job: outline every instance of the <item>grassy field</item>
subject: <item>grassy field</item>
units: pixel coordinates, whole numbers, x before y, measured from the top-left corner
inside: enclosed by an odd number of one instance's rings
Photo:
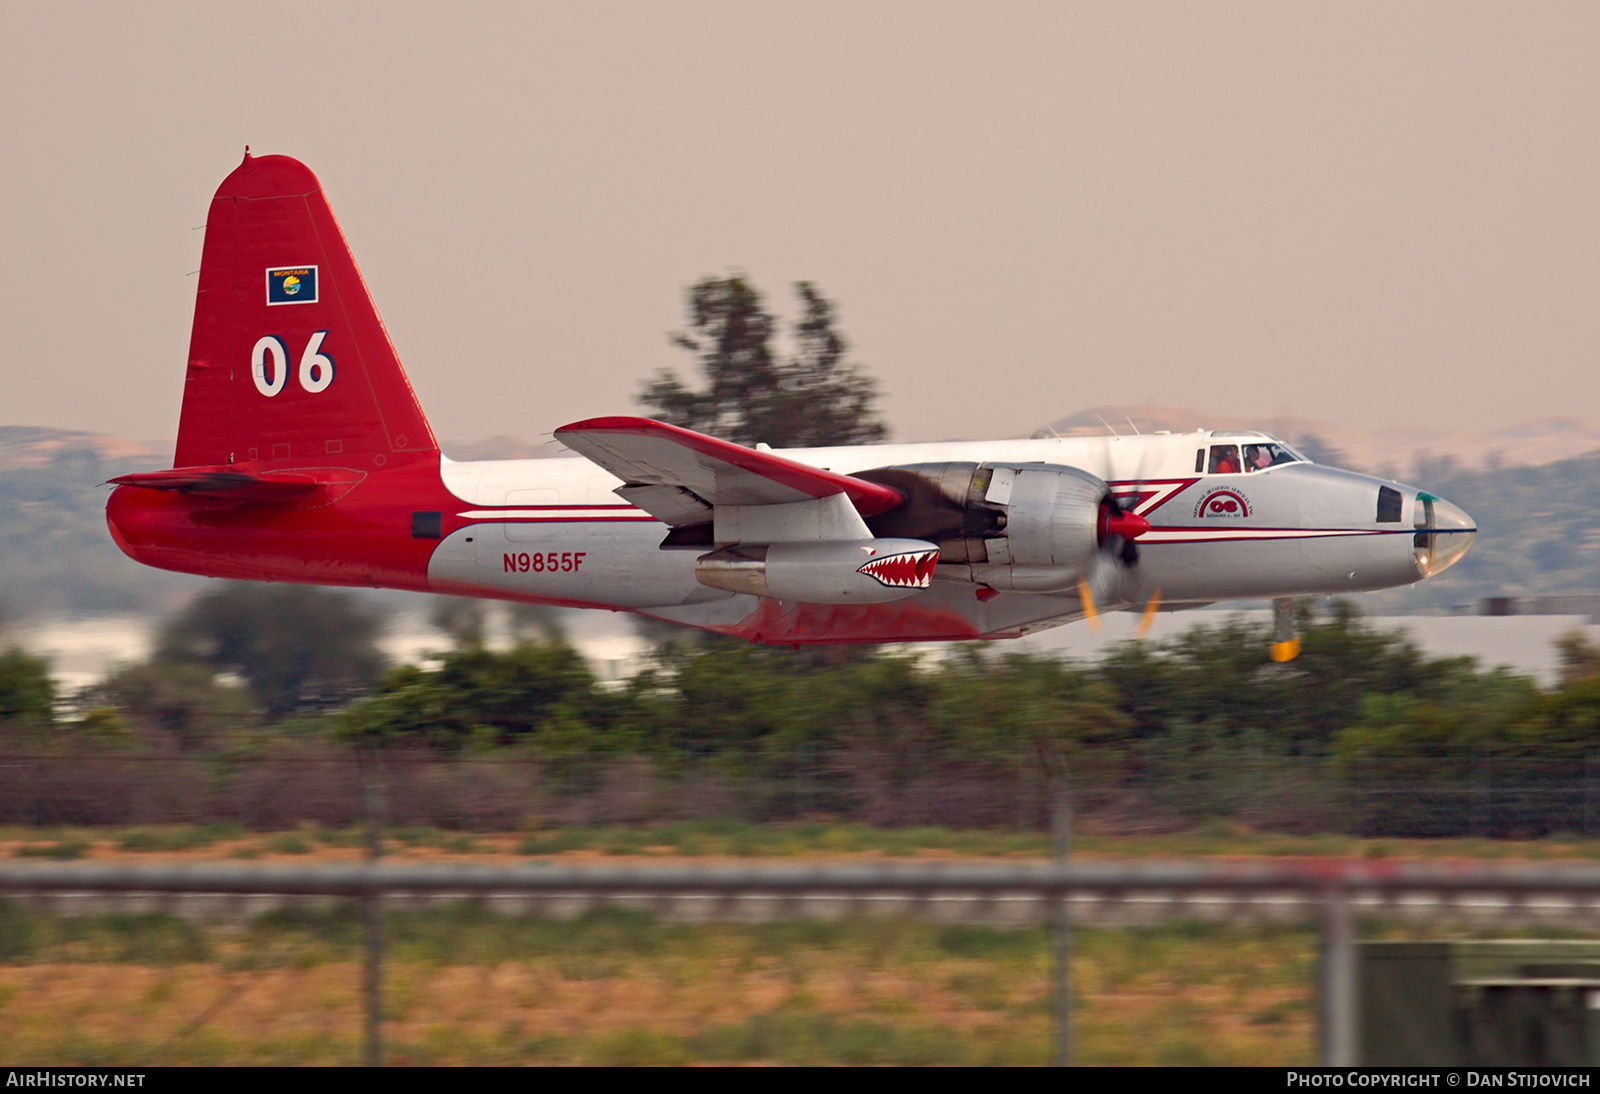
[[[396,1063],[1044,1063],[1049,1056],[1048,953],[1045,932],[874,918],[756,925],[666,923],[616,909],[570,921],[502,917],[464,906],[390,915],[384,1012],[389,1058]],[[283,909],[243,926],[201,926],[166,916],[54,917],[0,902],[0,1057],[31,1064],[346,1063],[360,1058],[360,923],[354,908]],[[1079,929],[1074,938],[1074,1028],[1077,1060],[1095,1064],[1307,1064],[1314,1058],[1315,929],[1309,925],[1248,927],[1175,923],[1155,928]],[[398,858],[506,862],[542,857],[730,858],[1043,857],[1046,837],[1034,832],[698,822],[644,827],[560,828],[508,833],[468,833],[422,828],[388,831],[385,852]],[[248,832],[226,824],[136,829],[0,829],[0,857],[140,861],[220,859],[337,860],[362,857],[366,837],[359,828]],[[1408,841],[1266,835],[1222,828],[1160,837],[1077,839],[1072,852],[1079,857],[1311,856],[1581,859],[1600,857],[1600,839]]]
[[[390,915],[384,1031],[394,1063],[726,1063],[1039,1064],[1049,1055],[1048,953],[1045,933],[878,919],[757,925],[677,925],[613,909],[568,922],[492,916],[465,905],[424,913]],[[360,921],[353,908],[272,913],[244,928],[212,929],[161,916],[66,919],[0,905],[0,1057],[29,1064],[350,1063],[359,1058]],[[1315,935],[1301,929],[1177,925],[1147,930],[1078,931],[1074,969],[1078,1059],[1097,1064],[1294,1064],[1311,1062]]]
[[[528,832],[474,833],[427,828],[400,828],[385,832],[385,853],[403,857],[469,856],[498,859],[572,855],[763,858],[881,856],[1045,857],[1049,852],[1048,836],[1039,832],[995,829],[887,828],[821,822],[774,825],[714,820],[651,825],[547,828]],[[1600,839],[1559,836],[1538,840],[1441,839],[1437,840],[1365,839],[1336,835],[1296,836],[1257,833],[1219,824],[1188,833],[1127,837],[1086,834],[1074,838],[1072,853],[1079,857],[1180,858],[1203,856],[1348,856],[1352,857],[1600,859]],[[300,856],[355,858],[363,856],[367,838],[360,828],[332,829],[309,826],[284,832],[250,833],[233,824],[208,824],[121,829],[0,827],[0,857],[66,860],[130,857],[255,859]]]

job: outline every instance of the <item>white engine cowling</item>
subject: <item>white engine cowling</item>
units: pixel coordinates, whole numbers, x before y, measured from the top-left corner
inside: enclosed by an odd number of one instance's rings
[[[1108,489],[1102,480],[1071,467],[1049,466],[996,467],[988,495],[992,499],[1005,498],[1005,535],[987,541],[987,562],[972,565],[972,579],[1000,590],[1049,591],[1070,588],[1091,567],[1100,549],[1101,506]],[[1012,477],[1008,496],[1003,493],[1004,476]]]
[[[819,604],[880,603],[903,599],[929,587],[939,553],[938,547],[930,542],[901,538],[879,538],[863,540],[778,543],[765,545],[736,545],[701,556],[696,563],[696,578],[704,585],[728,591]]]

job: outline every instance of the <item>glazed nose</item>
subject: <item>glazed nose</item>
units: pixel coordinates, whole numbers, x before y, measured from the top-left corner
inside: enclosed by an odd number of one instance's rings
[[[1474,542],[1477,530],[1472,518],[1461,508],[1445,500],[1420,492],[1416,499],[1414,515],[1414,561],[1420,577],[1427,577],[1435,575],[1450,567],[1462,557]]]

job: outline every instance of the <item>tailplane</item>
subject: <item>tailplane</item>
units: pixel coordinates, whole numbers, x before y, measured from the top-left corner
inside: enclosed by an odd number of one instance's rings
[[[247,464],[268,470],[337,466],[373,472],[403,456],[437,455],[438,447],[315,175],[297,160],[282,156],[252,157],[247,150],[244,161],[221,183],[209,211],[174,466],[180,468]]]

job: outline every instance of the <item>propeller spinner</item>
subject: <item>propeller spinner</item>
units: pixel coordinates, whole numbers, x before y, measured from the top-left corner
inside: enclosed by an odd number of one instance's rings
[[[1107,494],[1101,505],[1098,529],[1099,540],[1103,548],[1119,556],[1124,564],[1131,566],[1136,565],[1138,561],[1136,538],[1149,530],[1150,526],[1147,520],[1136,514],[1124,510],[1114,494]]]

